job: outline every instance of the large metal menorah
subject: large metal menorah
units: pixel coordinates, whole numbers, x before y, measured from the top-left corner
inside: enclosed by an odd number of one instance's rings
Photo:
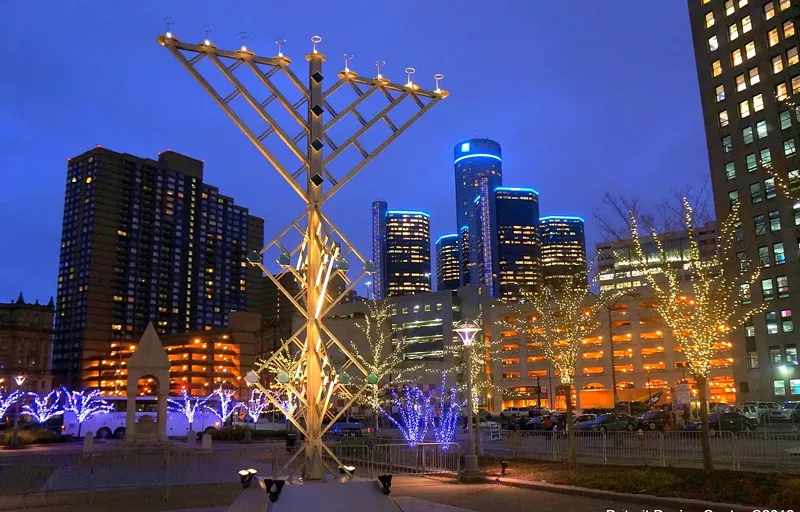
[[[362,77],[348,68],[349,55],[345,55],[345,66],[332,86],[323,91],[325,56],[316,49],[321,37],[312,37],[313,49],[305,58],[309,62],[307,87],[291,69],[291,60],[282,53],[279,39],[277,57],[261,57],[246,48],[243,33],[241,49],[233,51],[221,50],[208,40],[209,26],[203,44],[182,43],[168,31],[157,38],[198,82],[305,203],[305,210],[262,249],[248,256],[248,261],[262,270],[303,316],[304,324],[267,361],[262,361],[246,376],[248,384],[258,387],[275,406],[285,410],[281,403],[265,388],[260,375],[280,355],[298,354],[288,371],[278,374],[278,382],[297,398],[297,407],[286,416],[305,437],[305,444],[286,465],[290,465],[301,452],[305,454],[304,474],[307,479],[323,479],[323,449],[340,467],[344,466],[322,440],[329,427],[378,379],[365,369],[323,323],[326,314],[368,274],[375,272],[375,265],[363,257],[322,212],[322,205],[352,179],[386,147],[448,93],[438,87],[442,75],[435,75],[436,91],[424,90],[412,82],[413,68],[407,68],[407,84],[393,83],[381,75],[379,61],[377,77]],[[213,87],[195,65],[207,58],[234,88],[224,96]],[[276,135],[301,164],[293,173],[263,143],[272,134]],[[361,154],[361,160],[339,179],[328,167],[330,163],[351,146]],[[268,128],[260,134],[234,111],[231,102],[240,95]],[[328,134],[331,128],[347,116],[352,116],[362,125],[345,141],[338,146]],[[391,134],[370,152],[358,140],[381,120],[389,127]],[[301,129],[297,136],[290,136],[268,111],[267,106],[276,101]],[[267,91],[268,96],[260,102],[234,73],[240,67],[247,68]],[[356,108],[376,92],[388,99],[388,105],[368,120]],[[387,115],[406,100],[417,105],[420,109],[399,127]],[[348,86],[355,92],[357,98],[337,113],[328,101],[332,94]],[[281,72],[299,92],[301,98],[292,104],[272,79]],[[264,267],[265,252],[277,249],[280,272],[274,275]],[[359,276],[351,280],[346,273],[350,266],[347,255],[355,257],[364,266]],[[299,284],[300,291],[293,295],[282,285],[281,276],[291,273]],[[345,283],[345,289],[335,297],[328,294],[328,284],[335,275]],[[332,366],[328,351],[334,346],[343,354],[346,362],[338,369]],[[331,398],[334,394],[346,397],[349,401],[338,413],[331,409]],[[289,247],[282,241],[288,233],[300,234],[302,242]],[[354,367],[364,376],[352,384],[346,370]],[[323,426],[326,417],[331,421]]]

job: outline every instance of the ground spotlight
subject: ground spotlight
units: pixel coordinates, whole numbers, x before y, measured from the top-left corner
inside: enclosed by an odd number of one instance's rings
[[[267,490],[270,502],[276,502],[286,482],[286,480],[279,479],[275,480],[266,480],[264,481],[266,490]]]
[[[501,475],[505,476],[506,474],[506,470],[508,467],[508,462],[506,461],[501,461]]]
[[[251,483],[254,477],[258,470],[252,469],[243,469],[238,472],[242,486],[243,488],[247,488]]]
[[[339,471],[341,475],[345,475],[349,473],[351,476],[354,475],[355,470],[355,466],[351,466],[345,465],[343,466],[338,466]]]
[[[378,479],[382,487],[381,490],[385,495],[389,495],[391,491],[390,491],[392,480],[392,476],[393,475],[389,474],[378,475]]]

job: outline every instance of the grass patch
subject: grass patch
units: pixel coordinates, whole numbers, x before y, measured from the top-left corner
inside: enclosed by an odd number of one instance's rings
[[[18,436],[21,447],[33,444],[49,444],[66,442],[67,438],[59,433],[39,427],[33,427],[18,430]],[[0,435],[0,445],[5,446],[10,445],[13,434],[11,430],[5,430]]]
[[[768,507],[785,508],[787,503],[800,503],[800,476],[774,473],[736,472],[728,470],[716,470],[711,472],[690,468],[670,468],[611,466],[580,464],[572,469],[561,463],[541,462],[528,459],[503,459],[486,457],[481,460],[482,472],[488,476],[500,476],[501,471],[500,460],[506,460],[509,464],[505,477],[562,485],[566,485],[634,494],[647,494],[664,497],[673,497]]]
[[[248,431],[250,432],[251,440],[257,441],[258,440],[277,439],[281,440],[286,438],[286,432],[281,430],[252,430],[246,427],[240,426],[233,426],[209,431],[213,441],[244,441]]]

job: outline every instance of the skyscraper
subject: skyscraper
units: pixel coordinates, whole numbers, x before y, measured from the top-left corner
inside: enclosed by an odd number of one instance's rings
[[[581,217],[567,216],[547,216],[539,219],[539,230],[541,245],[542,271],[544,284],[554,284],[567,279],[571,279],[585,272],[587,264],[585,242],[584,221]]]
[[[540,282],[540,266],[541,256],[537,226],[539,213],[538,194],[535,190],[528,188],[497,187],[493,190],[488,189],[488,179],[481,178],[478,195],[475,199],[476,223],[479,230],[475,239],[478,257],[476,267],[480,285],[486,287],[489,295],[514,300],[520,298],[520,288],[535,288]]]
[[[443,235],[435,242],[437,281],[437,291],[458,289],[460,280],[459,235],[454,233]]]
[[[541,250],[538,231],[539,209],[539,199],[538,192],[530,188],[496,187],[495,192],[495,206],[497,242],[497,278],[499,286],[499,297],[511,300],[520,299],[520,289],[535,289],[541,282]]]
[[[777,173],[796,198],[800,189],[800,173],[796,155],[799,135],[800,111],[795,106],[800,86],[797,24],[798,6],[789,0],[746,2],[742,0],[690,0],[688,3],[710,166],[716,216],[719,222],[727,218],[732,203],[739,202],[741,243],[737,250],[746,260],[760,263],[760,293],[747,293],[754,304],[769,301],[769,307],[731,335],[735,350],[734,375],[741,400],[784,400],[800,398],[800,368],[798,364],[796,333],[793,326],[793,311],[800,311],[800,296],[797,291],[799,237],[794,226],[800,225],[800,204],[777,188],[771,171]],[[739,258],[731,258],[729,264],[736,265]]]
[[[203,162],[169,151],[160,154],[158,161],[112,151],[98,147],[69,160],[68,165],[58,280],[52,363],[54,376],[61,384],[78,385],[83,376],[83,363],[95,355],[108,353],[112,342],[138,339],[151,320],[159,333],[179,333],[227,326],[228,313],[233,310],[259,311],[261,286],[261,272],[246,264],[245,257],[251,250],[259,250],[263,244],[263,219],[251,216],[231,198],[220,194],[217,188],[203,183]]]
[[[380,288],[377,284],[378,280],[374,281],[375,298],[380,299],[391,296],[414,294],[418,292],[431,291],[430,226],[430,215],[424,212],[414,211],[388,210],[384,201],[378,201],[373,204],[373,251],[378,250],[373,256],[376,267],[375,276],[380,276]]]
[[[491,191],[502,184],[502,162],[500,145],[496,142],[488,139],[480,139],[476,138],[461,142],[454,146],[454,160],[456,191],[456,221],[460,231],[463,235],[465,226],[468,232],[465,237],[465,244],[461,247],[463,265],[460,271],[462,285],[470,284],[479,278],[475,266],[477,262],[477,245],[472,234],[476,230],[474,201],[479,191],[481,177],[487,179],[486,187]]]

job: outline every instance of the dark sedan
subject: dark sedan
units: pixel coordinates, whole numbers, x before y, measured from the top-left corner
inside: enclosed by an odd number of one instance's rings
[[[664,411],[651,411],[642,415],[642,416],[639,422],[639,427],[644,430],[654,431],[658,430],[662,430],[669,424],[669,414]]]
[[[626,414],[619,414],[617,419],[613,414],[603,414],[592,420],[581,423],[577,425],[579,430],[586,431],[586,430],[603,432],[612,431],[632,431],[636,430],[638,422],[635,418]]]

